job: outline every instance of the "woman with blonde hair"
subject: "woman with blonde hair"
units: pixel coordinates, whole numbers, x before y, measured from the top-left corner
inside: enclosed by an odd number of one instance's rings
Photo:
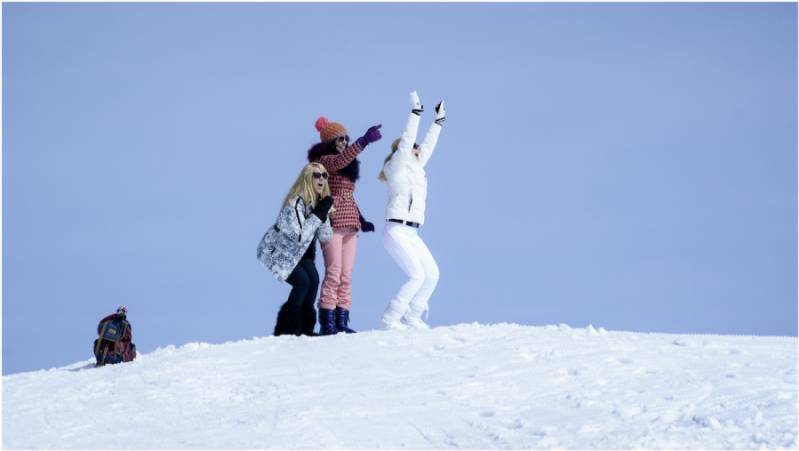
[[[439,270],[435,260],[424,242],[418,234],[418,229],[424,222],[427,192],[427,177],[424,169],[436,146],[445,118],[444,101],[435,106],[436,118],[421,144],[415,143],[423,107],[415,90],[410,96],[411,110],[402,136],[393,142],[391,153],[386,159],[382,170],[378,178],[387,183],[389,197],[385,215],[386,222],[383,238],[385,248],[408,278],[386,308],[381,322],[384,329],[425,329],[430,327],[422,320],[422,316],[428,309],[428,302],[438,282]]]
[[[305,166],[286,196],[276,222],[263,236],[257,250],[257,259],[280,280],[288,282],[292,287],[288,299],[279,310],[273,335],[313,335],[316,319],[314,304],[319,284],[319,276],[315,266],[315,243],[317,239],[321,242],[327,242],[333,236],[329,217],[335,210],[331,208],[333,203],[328,184],[328,173],[324,166],[318,163],[311,163]]]

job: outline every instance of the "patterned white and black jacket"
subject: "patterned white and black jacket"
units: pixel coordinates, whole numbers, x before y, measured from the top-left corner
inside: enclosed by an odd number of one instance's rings
[[[321,242],[326,242],[331,238],[333,233],[329,217],[323,222],[315,215],[311,213],[313,209],[310,204],[306,204],[303,198],[299,195],[292,198],[284,205],[279,214],[276,223],[266,231],[257,248],[257,259],[280,280],[285,281],[297,265],[315,237]]]

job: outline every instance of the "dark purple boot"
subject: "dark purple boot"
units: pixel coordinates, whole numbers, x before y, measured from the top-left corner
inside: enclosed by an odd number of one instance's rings
[[[336,307],[335,311],[336,321],[336,327],[339,332],[344,332],[348,334],[352,333],[356,333],[356,331],[348,327],[349,317],[349,311],[340,307]]]
[[[330,309],[319,308],[318,311],[319,316],[320,330],[319,335],[335,335],[338,331],[336,327],[336,316],[334,310]]]

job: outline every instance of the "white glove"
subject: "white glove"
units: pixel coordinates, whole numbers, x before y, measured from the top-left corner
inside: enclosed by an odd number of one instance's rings
[[[439,102],[439,103],[435,108],[436,115],[435,122],[436,123],[440,125],[442,125],[446,118],[445,116],[446,116],[444,105],[444,101],[443,100]]]
[[[413,91],[410,95],[410,105],[411,103],[412,112],[418,115],[423,111],[423,106],[420,101],[419,97],[416,91]]]

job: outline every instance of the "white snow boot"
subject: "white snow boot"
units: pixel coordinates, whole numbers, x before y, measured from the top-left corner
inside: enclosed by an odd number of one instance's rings
[[[409,328],[401,322],[403,314],[407,308],[407,304],[397,299],[392,299],[387,307],[381,320],[381,325],[384,330],[405,330]]]
[[[406,316],[402,318],[401,323],[412,329],[421,330],[426,329],[430,329],[430,326],[426,323],[419,317],[412,316]]]
[[[412,329],[420,330],[427,329],[431,327],[422,320],[422,316],[427,310],[427,306],[421,307],[422,308],[412,305],[411,305],[409,309],[401,319],[402,323]]]

